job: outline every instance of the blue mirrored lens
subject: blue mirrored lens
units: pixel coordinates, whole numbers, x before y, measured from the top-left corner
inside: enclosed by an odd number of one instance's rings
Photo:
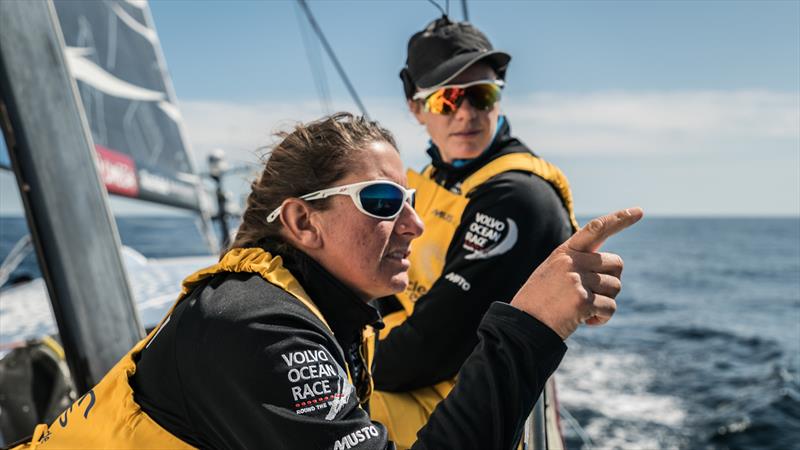
[[[365,211],[378,217],[389,218],[394,216],[401,210],[403,201],[403,193],[398,187],[388,184],[376,184],[368,186],[361,190],[359,194],[361,205]]]

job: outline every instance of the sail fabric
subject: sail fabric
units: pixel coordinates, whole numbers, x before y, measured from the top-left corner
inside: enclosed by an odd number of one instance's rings
[[[199,179],[189,155],[180,113],[164,61],[157,34],[153,26],[147,2],[76,0],[56,0],[54,4],[64,39],[67,63],[76,82],[95,146],[100,176],[109,193],[192,210],[201,210]]]

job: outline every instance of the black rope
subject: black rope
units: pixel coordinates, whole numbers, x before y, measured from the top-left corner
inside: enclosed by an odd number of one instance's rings
[[[306,0],[298,0],[298,2],[303,9],[310,23],[316,34],[332,61],[339,74],[346,86],[351,96],[356,104],[359,108],[363,116],[369,120],[369,116],[364,106],[340,63],[339,62],[333,50],[313,16],[307,4]]]
[[[309,25],[306,24],[299,6],[296,8],[298,24],[305,49],[307,58],[319,99],[321,108],[326,115],[332,113],[330,94],[324,64],[319,55],[317,44],[310,35]]]
[[[444,9],[442,9],[441,5],[437,3],[433,0],[427,0],[436,7],[442,14],[446,16],[447,14]]]

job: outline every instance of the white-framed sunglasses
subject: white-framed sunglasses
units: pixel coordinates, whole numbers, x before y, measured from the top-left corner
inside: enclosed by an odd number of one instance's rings
[[[403,209],[404,203],[408,202],[413,208],[415,197],[415,189],[407,189],[396,183],[386,180],[372,180],[324,189],[300,196],[300,199],[308,201],[323,199],[335,195],[346,195],[350,197],[359,211],[368,216],[383,220],[390,220],[396,218]],[[267,222],[272,223],[282,211],[283,203],[267,216]]]

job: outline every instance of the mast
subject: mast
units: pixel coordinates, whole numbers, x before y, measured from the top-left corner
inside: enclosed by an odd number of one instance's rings
[[[112,365],[142,337],[143,331],[136,314],[126,275],[119,252],[120,240],[98,172],[93,142],[75,84],[65,63],[63,39],[52,0],[32,2],[0,1],[0,119],[41,269],[46,282],[59,332],[73,378],[79,391],[84,392],[97,383]]]

